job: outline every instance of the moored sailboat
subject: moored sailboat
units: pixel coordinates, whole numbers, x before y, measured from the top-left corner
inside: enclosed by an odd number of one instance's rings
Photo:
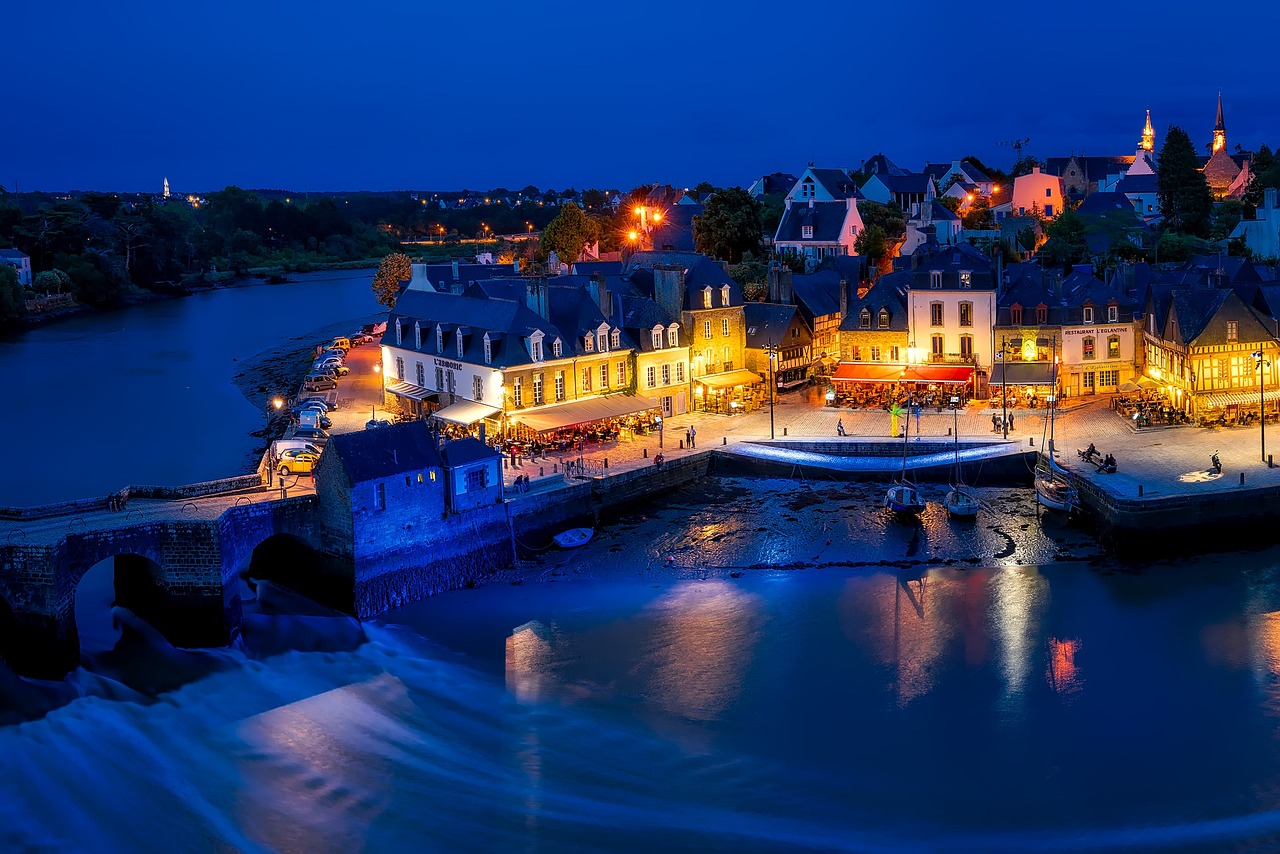
[[[887,491],[884,505],[897,514],[907,516],[915,516],[922,512],[926,505],[919,493],[917,486],[908,479],[906,466],[907,452],[907,441],[909,430],[910,418],[909,411],[904,421],[902,467],[900,477]]]
[[[955,437],[955,459],[951,487],[944,499],[944,505],[949,515],[954,518],[965,519],[972,519],[976,518],[979,506],[978,500],[969,492],[968,487],[963,483],[959,455],[958,437],[958,400],[953,406],[955,426],[952,433]]]
[[[1055,393],[1048,398],[1049,416],[1047,422],[1047,442],[1042,436],[1041,448],[1035,471],[1035,487],[1037,504],[1046,508],[1068,513],[1074,512],[1078,505],[1078,494],[1076,489],[1070,485],[1067,470],[1058,464],[1054,458],[1055,449],[1054,440],[1054,425],[1057,406],[1056,381],[1056,362],[1053,376]]]

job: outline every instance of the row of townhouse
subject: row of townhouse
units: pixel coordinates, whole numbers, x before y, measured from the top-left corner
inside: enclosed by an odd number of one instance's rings
[[[468,280],[443,278],[418,269],[390,313],[381,349],[386,406],[393,411],[470,426],[483,422],[505,434],[522,427],[538,433],[641,413],[677,415],[757,385],[759,378],[744,369],[745,335],[742,292],[719,264],[694,253],[640,252],[622,272],[537,278],[491,276]]]

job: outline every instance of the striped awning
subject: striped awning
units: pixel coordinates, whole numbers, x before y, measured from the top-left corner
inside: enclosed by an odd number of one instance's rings
[[[548,406],[537,409],[520,411],[510,415],[510,420],[539,432],[554,430],[658,409],[660,402],[644,397],[619,394],[605,397],[592,398]]]
[[[1209,408],[1221,408],[1229,406],[1258,406],[1260,396],[1256,393],[1246,392],[1204,394],[1199,397],[1200,403]],[[1272,390],[1265,393],[1265,401],[1272,404],[1280,400],[1280,390]]]
[[[502,413],[499,408],[468,400],[459,400],[433,413],[431,417],[463,426],[468,426],[486,418],[492,418]]]
[[[398,396],[418,400],[424,400],[437,393],[435,392],[407,382],[401,381],[386,386],[387,391]]]

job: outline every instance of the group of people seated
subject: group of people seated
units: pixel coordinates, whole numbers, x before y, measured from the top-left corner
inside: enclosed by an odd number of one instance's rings
[[[1115,457],[1109,453],[1103,455],[1096,449],[1095,444],[1091,442],[1086,450],[1076,452],[1081,459],[1095,465],[1099,472],[1112,473],[1116,471],[1117,465]]]

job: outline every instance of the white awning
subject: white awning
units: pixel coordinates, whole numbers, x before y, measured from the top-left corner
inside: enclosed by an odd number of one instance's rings
[[[400,381],[387,386],[386,390],[395,395],[421,401],[426,399],[431,396],[437,394],[435,392],[404,381]]]
[[[760,376],[752,371],[744,369],[739,369],[731,371],[713,374],[693,378],[697,382],[711,388],[728,388],[743,385],[751,385],[763,382]]]
[[[483,419],[491,418],[500,413],[501,410],[495,407],[468,400],[458,400],[451,404],[433,413],[431,417],[463,426],[469,426]]]
[[[645,397],[618,394],[610,396],[570,402],[512,414],[509,420],[523,425],[538,432],[543,432],[581,424],[629,415],[659,408],[659,402]]]

